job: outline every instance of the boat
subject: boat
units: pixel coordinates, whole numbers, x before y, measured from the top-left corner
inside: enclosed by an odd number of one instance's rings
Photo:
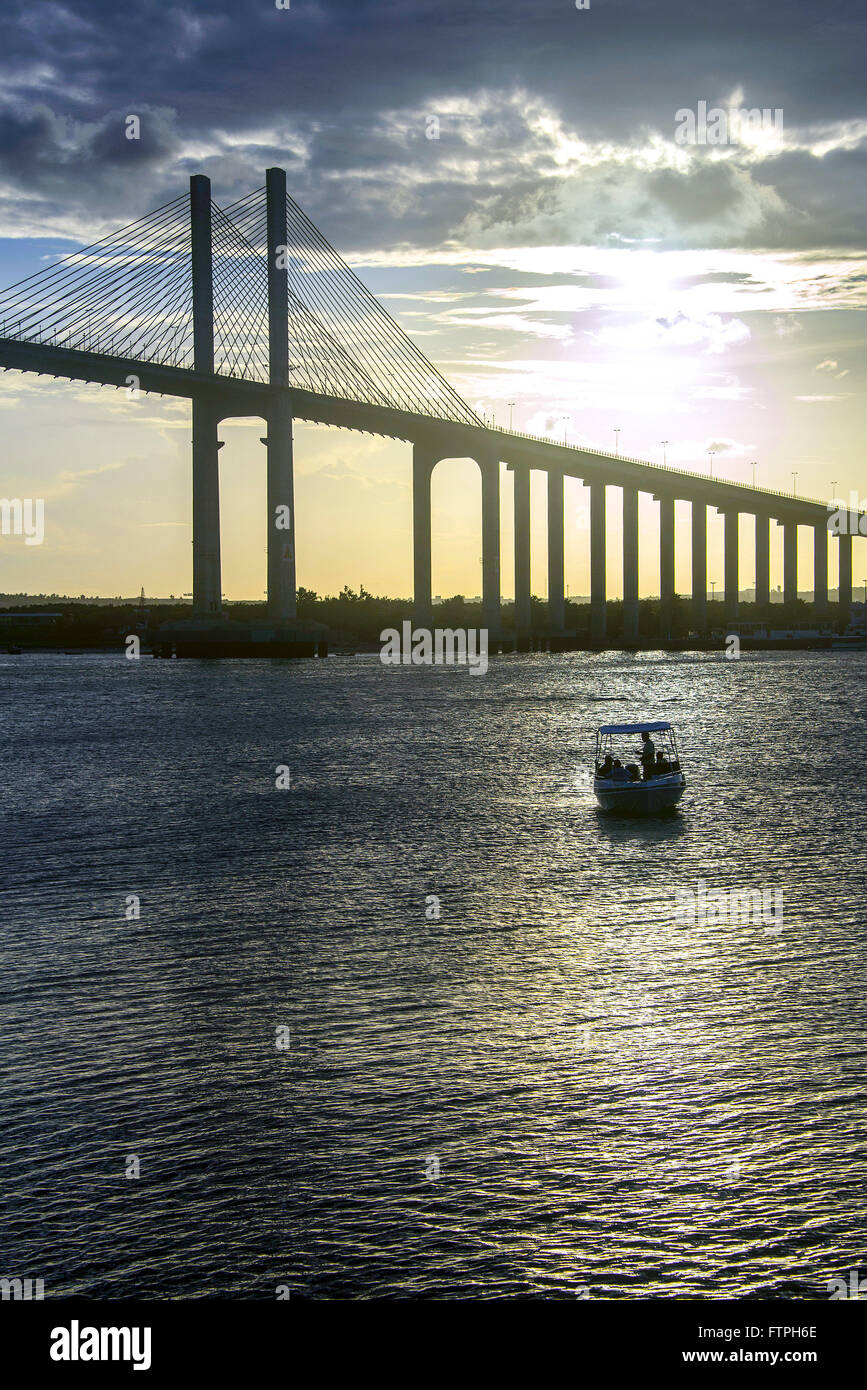
[[[594,791],[600,805],[604,810],[636,815],[654,814],[673,809],[682,797],[687,782],[681,767],[674,730],[668,721],[646,722],[602,725],[597,731],[594,770]],[[661,755],[660,770],[641,769],[648,741],[654,744],[653,754]],[[627,746],[627,740],[644,734],[649,738],[639,748]],[[618,748],[623,755],[623,760],[617,754]]]

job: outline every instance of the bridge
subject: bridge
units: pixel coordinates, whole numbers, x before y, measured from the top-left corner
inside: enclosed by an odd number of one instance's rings
[[[187,399],[192,402],[193,608],[197,615],[216,617],[221,611],[218,425],[230,417],[262,417],[267,455],[267,585],[269,618],[278,626],[294,620],[296,595],[293,420],[327,424],[407,441],[413,449],[414,608],[418,622],[431,626],[431,475],[438,461],[456,457],[475,459],[481,473],[483,616],[493,634],[500,630],[500,472],[504,462],[514,477],[515,626],[519,634],[530,629],[530,472],[539,469],[548,479],[548,624],[551,635],[565,630],[564,479],[576,477],[590,490],[591,635],[598,642],[606,637],[606,489],[622,490],[623,636],[628,643],[638,637],[638,492],[649,492],[659,504],[661,632],[669,632],[674,601],[675,502],[691,503],[692,619],[696,632],[707,631],[707,509],[714,508],[724,516],[724,607],[727,622],[739,617],[739,528],[744,515],[755,524],[756,610],[763,615],[770,601],[770,522],[783,526],[783,593],[786,604],[797,599],[798,527],[813,532],[815,620],[828,620],[828,504],[485,425],[420,352],[287,193],[285,170],[271,168],[262,187],[225,208],[214,203],[208,178],[192,176],[189,193],[24,279],[0,294],[0,367]],[[852,604],[852,541],[862,517],[854,513],[839,543],[839,613],[847,618]]]

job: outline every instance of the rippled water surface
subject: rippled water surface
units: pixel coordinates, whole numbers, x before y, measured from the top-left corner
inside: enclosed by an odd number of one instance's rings
[[[292,663],[131,661],[105,655],[2,657],[2,1098],[0,1104],[3,1274],[45,1278],[46,1295],[272,1297],[282,1284],[296,1297],[513,1296],[827,1298],[827,1280],[867,1262],[865,1181],[865,661],[857,654],[529,656],[493,660],[488,673],[382,667],[375,657]],[[653,821],[617,820],[598,813],[587,776],[597,723],[648,717],[675,721],[689,784],[678,814]],[[715,889],[782,890],[783,922],[678,918],[676,894]],[[275,787],[278,766],[289,768],[290,789]]]

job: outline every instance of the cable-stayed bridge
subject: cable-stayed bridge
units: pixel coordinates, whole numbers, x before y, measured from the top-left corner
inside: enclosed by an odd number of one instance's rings
[[[622,488],[624,635],[630,641],[638,632],[638,492],[649,491],[660,503],[660,587],[664,633],[674,599],[675,499],[691,501],[694,626],[706,629],[706,513],[710,505],[725,515],[725,594],[727,617],[738,616],[738,519],[743,512],[756,518],[756,606],[766,608],[770,597],[769,521],[776,519],[784,528],[784,597],[797,596],[797,526],[811,526],[814,536],[814,588],[817,611],[827,610],[827,509],[826,504],[486,426],[404,333],[287,193],[285,171],[269,168],[264,186],[225,208],[214,203],[208,178],[193,175],[188,193],[0,292],[0,367],[191,399],[193,424],[193,594],[196,613],[215,616],[221,609],[218,425],[229,416],[261,416],[267,424],[268,614],[279,625],[295,618],[295,522],[292,423],[296,418],[408,440],[413,446],[414,601],[419,621],[431,619],[431,473],[445,457],[473,457],[481,471],[483,601],[486,626],[496,633],[500,625],[500,465],[504,461],[515,474],[515,625],[526,632],[530,623],[530,470],[548,473],[548,607],[551,632],[564,626],[564,477],[575,476],[590,488],[591,621],[594,637],[605,638],[606,487]],[[848,614],[852,591],[851,532],[840,537],[840,608]]]

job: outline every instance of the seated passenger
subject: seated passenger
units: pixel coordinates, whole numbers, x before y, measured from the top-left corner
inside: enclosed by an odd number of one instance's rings
[[[612,780],[624,781],[629,779],[629,772],[623,766],[619,759],[614,759],[613,768],[611,774]]]
[[[631,781],[635,781],[640,780],[640,771],[638,765],[634,763],[628,764],[626,770]]]
[[[614,765],[614,761],[610,753],[605,756],[605,758],[602,763],[598,765],[597,771],[599,776],[605,778],[610,777]]]
[[[662,751],[657,751],[654,769],[655,775],[661,775],[670,772],[671,768],[669,763],[664,757]]]

